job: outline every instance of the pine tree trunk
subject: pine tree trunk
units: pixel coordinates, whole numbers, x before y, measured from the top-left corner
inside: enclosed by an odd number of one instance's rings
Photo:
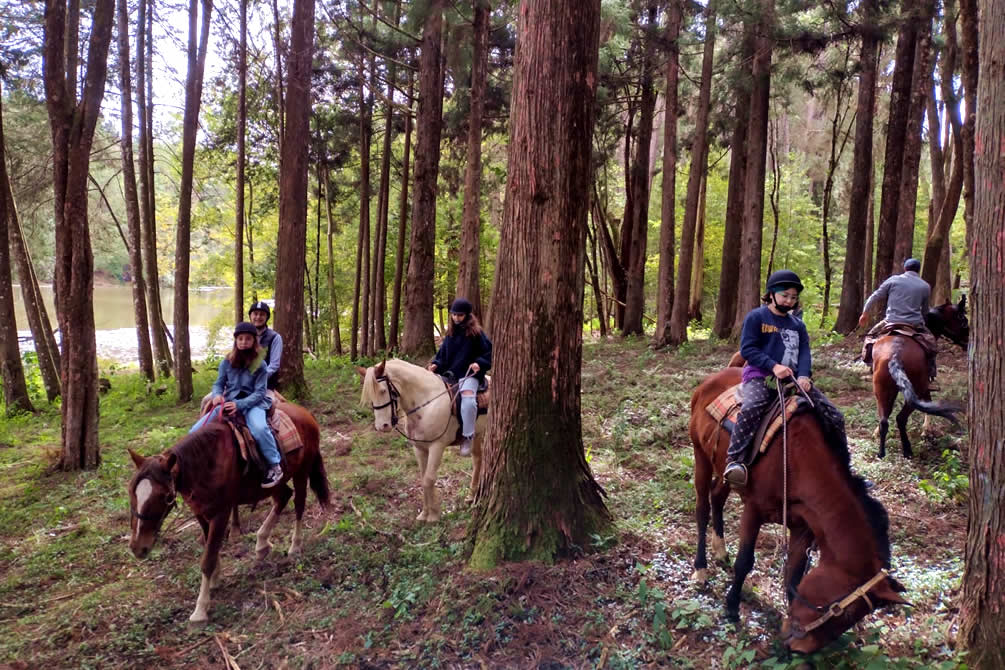
[[[372,132],[372,112],[373,100],[372,91],[366,91],[366,74],[364,53],[361,49],[359,56],[359,84],[360,118],[359,122],[360,176],[359,248],[362,255],[358,262],[361,272],[360,279],[361,293],[359,298],[361,306],[360,329],[360,348],[364,356],[373,356],[370,334],[373,328],[370,320],[371,308],[371,249],[370,202],[371,198],[370,177],[370,148]],[[370,73],[374,72],[372,55],[369,59]]]
[[[54,337],[51,324],[21,227],[9,175],[6,171],[6,165],[1,165],[0,169],[5,195],[7,204],[7,225],[9,241],[13,254],[21,287],[22,298],[31,331],[40,370],[48,401],[52,402],[61,394],[59,373],[60,365],[59,350]]]
[[[273,28],[272,34],[275,68],[274,80],[276,109],[278,122],[278,152],[280,156],[280,173],[282,173],[283,143],[287,134],[285,129],[287,104],[285,100],[284,83],[283,57],[285,49],[281,37],[281,20],[277,0],[272,0]]]
[[[399,207],[398,228],[398,236],[395,261],[395,271],[392,292],[392,304],[390,321],[389,344],[392,349],[399,349],[399,326],[401,310],[401,295],[403,272],[405,265],[406,236],[408,229],[409,208],[408,203],[410,154],[412,130],[412,105],[414,89],[414,79],[410,69],[408,75],[408,88],[406,97],[405,130],[401,177],[401,195]]]
[[[756,29],[755,49],[752,67],[752,85],[747,146],[748,150],[745,170],[743,229],[741,239],[742,248],[739,269],[737,312],[733,330],[739,334],[746,313],[759,304],[760,288],[763,283],[761,275],[761,260],[764,200],[764,188],[770,84],[770,73],[773,44],[771,36],[774,24],[774,8],[772,0],[760,0],[761,13],[760,24]]]
[[[118,36],[121,101],[122,133],[120,143],[123,171],[122,177],[129,238],[128,250],[133,281],[132,292],[135,322],[137,331],[139,373],[152,382],[155,376],[150,337],[141,252],[142,247],[140,213],[132,146],[133,129],[129,48],[129,16],[127,0],[118,0]]]
[[[6,153],[3,127],[2,104],[0,104],[0,191],[0,379],[2,379],[6,415],[11,416],[17,413],[35,411],[29,396],[20,352],[14,308],[10,250],[12,245],[8,244],[8,226],[13,217],[9,215],[14,209],[8,190],[5,186],[8,181],[6,166]],[[2,86],[0,86],[0,101],[2,101]],[[22,283],[30,282],[30,278],[25,278]]]
[[[668,9],[668,23],[665,37],[667,48],[666,83],[662,169],[662,188],[657,299],[657,322],[654,340],[655,347],[663,347],[669,344],[669,328],[674,296],[676,212],[676,170],[678,155],[677,137],[679,94],[678,90],[680,47],[679,41],[682,18],[681,0],[671,0]],[[600,303],[598,298],[598,312]]]
[[[93,304],[93,258],[90,242],[87,205],[87,189],[91,149],[107,75],[107,58],[114,18],[114,0],[96,0],[91,19],[87,67],[83,93],[78,103],[74,86],[67,86],[67,74],[75,71],[75,63],[69,68],[64,45],[77,43],[76,31],[67,33],[67,22],[76,25],[77,16],[67,17],[67,6],[62,2],[48,2],[45,9],[44,78],[47,108],[52,136],[55,231],[55,291],[62,350],[60,365],[62,394],[61,409],[62,446],[59,467],[64,470],[94,469],[100,464],[98,433],[97,365]]]
[[[691,285],[689,293],[688,321],[702,322],[701,305],[703,296],[704,276],[704,257],[705,237],[706,215],[707,173],[702,180],[699,201],[699,212],[695,236],[693,260],[693,269],[691,275]]]
[[[974,220],[975,198],[974,192],[975,184],[974,172],[975,168],[975,128],[977,111],[979,58],[978,53],[980,46],[978,27],[978,11],[977,0],[960,0],[961,37],[962,63],[965,116],[962,130],[964,183],[963,191],[964,207],[964,218],[966,226],[966,245],[967,253],[972,248],[971,241]]]
[[[387,340],[385,328],[386,297],[385,266],[389,217],[390,173],[394,105],[393,104],[394,84],[397,74],[397,68],[393,61],[389,61],[387,68],[387,103],[385,107],[385,121],[380,173],[380,183],[378,197],[377,228],[377,241],[374,254],[375,262],[373,289],[374,298],[373,303],[374,345],[376,350],[387,352]],[[400,17],[400,3],[396,3],[394,26],[398,25]]]
[[[1002,264],[1005,251],[1005,153],[1001,150],[1005,143],[1005,1],[991,0],[982,6],[980,18],[980,53],[981,73],[977,94],[975,181],[983,186],[975,194],[971,265],[971,295],[972,325],[970,345],[969,390],[970,497],[964,573],[960,603],[960,638],[968,649],[967,664],[979,670],[1005,667],[1005,554],[1001,547],[1005,530],[1005,428],[1005,406],[1001,401],[1001,390],[1005,385],[1005,371],[1001,357],[1001,338],[1005,328],[1005,271]]]
[[[197,31],[199,14],[198,9],[198,0],[189,0],[188,66],[186,84],[185,107],[183,117],[183,139],[177,223],[176,230],[174,305],[174,344],[175,372],[179,402],[187,402],[192,398],[193,390],[188,298],[191,245],[191,217],[194,163],[199,114],[213,0],[202,0],[201,30]]]
[[[433,354],[433,292],[436,209],[436,191],[439,166],[442,105],[443,91],[440,62],[444,0],[431,0],[423,30],[419,71],[420,82],[414,186],[415,197],[405,296],[405,326],[401,344],[402,352],[415,356]]]
[[[584,245],[589,204],[591,143],[596,91],[600,13],[600,0],[555,0],[540,2],[521,2],[511,111],[509,164],[497,279],[492,308],[496,346],[492,423],[487,438],[485,468],[477,492],[477,505],[472,521],[475,537],[471,566],[487,570],[503,560],[541,560],[549,562],[588,541],[591,534],[603,532],[611,521],[601,490],[586,461],[581,430],[581,383]]]
[[[281,162],[283,168],[280,179],[279,236],[277,251],[275,329],[283,337],[284,351],[279,372],[278,385],[289,397],[307,399],[308,393],[303,368],[304,271],[306,261],[307,203],[311,102],[311,90],[315,5],[314,0],[294,0],[290,49],[287,63],[289,68]]]
[[[332,200],[330,190],[330,176],[327,171],[323,171],[324,194],[327,224],[327,285],[331,314],[331,344],[330,353],[336,355],[342,355],[343,353],[340,330],[340,314],[334,277],[334,270],[335,262],[333,246],[333,238],[338,233],[332,210]]]
[[[749,77],[740,76],[737,80],[734,111],[735,123],[730,144],[730,162],[719,287],[716,304],[716,314],[712,331],[718,338],[728,339],[732,336],[737,307],[741,234],[743,229],[744,194],[747,150],[748,114],[750,99]],[[743,34],[743,63],[752,63],[754,51],[753,34],[753,23],[746,21]],[[750,73],[750,65],[745,65],[746,73]]]
[[[462,230],[456,295],[464,297],[471,302],[477,315],[483,316],[480,291],[480,222],[481,200],[480,195],[482,168],[481,153],[482,129],[488,55],[488,41],[489,19],[491,9],[488,0],[476,0],[474,4],[472,43],[472,60],[470,94],[470,110],[468,120],[467,151],[464,184],[464,202],[462,216]]]
[[[247,10],[248,0],[239,0],[240,10],[239,62],[238,67],[239,83],[237,121],[237,153],[235,207],[235,291],[234,296],[235,324],[244,320],[244,250],[245,194],[246,139],[247,102]]]
[[[647,18],[643,40],[644,55],[641,75],[640,112],[635,154],[631,168],[632,172],[631,185],[632,193],[629,225],[632,229],[630,251],[627,261],[627,276],[625,316],[622,326],[622,334],[643,334],[643,318],[645,302],[645,267],[647,258],[648,220],[650,193],[649,167],[656,101],[656,93],[654,85],[654,74],[656,70],[655,54],[658,37],[657,6],[651,1],[647,10]]]
[[[712,0],[706,6],[705,39],[702,66],[702,76],[695,120],[695,134],[691,150],[691,159],[684,216],[681,229],[681,239],[670,327],[669,343],[676,347],[687,340],[687,330],[695,236],[700,200],[701,184],[707,169],[709,112],[716,28],[716,2]]]

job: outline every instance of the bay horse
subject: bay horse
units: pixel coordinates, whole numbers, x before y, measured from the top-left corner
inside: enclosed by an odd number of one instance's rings
[[[202,580],[194,611],[188,619],[195,624],[207,621],[211,590],[219,580],[219,551],[224,540],[231,512],[238,504],[253,504],[267,497],[272,497],[272,509],[257,533],[256,559],[263,560],[272,548],[270,537],[284,508],[293,495],[296,521],[289,551],[290,556],[300,554],[303,545],[302,522],[308,483],[323,508],[328,506],[330,499],[329,485],[320,449],[320,427],[308,409],[283,401],[277,407],[286,412],[295,425],[303,446],[286,454],[283,482],[269,489],[261,488],[261,476],[254,468],[245,473],[230,426],[221,421],[213,421],[186,436],[162,454],[146,457],[128,450],[137,469],[128,485],[131,514],[130,549],[137,558],[146,559],[154,545],[164,520],[174,506],[176,494],[181,495],[194,514],[203,532],[204,548],[201,563]],[[286,484],[293,482],[293,492]]]
[[[829,443],[814,415],[803,412],[790,419],[787,426],[788,476],[783,470],[783,450],[781,430],[765,453],[751,466],[748,485],[739,492],[744,505],[740,522],[740,543],[734,565],[734,577],[726,598],[726,618],[738,621],[742,584],[753,567],[755,544],[763,523],[782,523],[783,503],[788,505],[786,521],[792,537],[786,559],[784,581],[789,601],[788,615],[782,630],[784,643],[793,651],[809,653],[830,643],[873,610],[904,601],[897,593],[905,588],[885,573],[890,564],[889,520],[883,505],[868,495],[864,481],[851,473],[848,449]],[[695,454],[696,521],[699,536],[692,580],[703,584],[707,577],[706,534],[710,512],[713,520],[713,549],[718,559],[726,560],[722,510],[731,488],[722,477],[730,436],[704,408],[724,391],[741,382],[742,369],[732,366],[707,377],[693,392],[689,430]],[[819,549],[819,563],[807,572],[807,551],[815,544]],[[788,497],[783,499],[783,480],[787,481]]]
[[[435,484],[444,449],[455,441],[460,424],[452,409],[454,397],[440,376],[424,368],[399,359],[390,359],[368,368],[356,368],[362,380],[361,406],[373,408],[375,430],[385,433],[396,430],[408,440],[415,454],[423,497],[421,510],[415,520],[432,523],[441,519],[441,502]],[[478,415],[471,456],[473,468],[469,498],[466,502],[471,502],[479,480],[482,464],[482,440],[488,425],[488,415]]]
[[[920,344],[908,336],[892,333],[876,340],[872,350],[872,379],[879,417],[879,457],[884,459],[886,452],[886,439],[889,428],[889,420],[898,392],[904,395],[904,404],[896,419],[904,458],[914,456],[907,430],[908,417],[917,409],[931,416],[940,416],[950,420],[955,429],[960,429],[955,414],[963,409],[949,404],[932,402],[926,355]],[[925,316],[926,325],[935,337],[944,337],[966,350],[968,345],[969,326],[966,314],[966,295],[956,304],[949,302],[928,311]]]

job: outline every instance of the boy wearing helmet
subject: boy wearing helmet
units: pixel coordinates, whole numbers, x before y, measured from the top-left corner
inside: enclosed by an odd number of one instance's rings
[[[276,387],[279,367],[281,362],[283,343],[281,336],[267,325],[271,315],[270,306],[263,301],[257,301],[250,306],[248,312],[250,321],[256,328],[259,343],[264,353],[268,373],[267,388],[273,391]]]
[[[765,380],[772,376],[779,380],[794,380],[804,392],[810,396],[825,427],[832,428],[844,439],[844,422],[842,414],[811,384],[811,357],[808,334],[804,323],[793,315],[797,307],[803,286],[798,276],[790,270],[778,270],[768,278],[766,294],[761,298],[765,304],[750,311],[746,316],[742,327],[740,352],[746,361],[742,374],[741,398],[742,406],[731,436],[723,478],[733,486],[746,486],[747,470],[744,464],[746,451],[766,411],[776,397],[776,393],[766,387]]]
[[[491,366],[491,342],[482,329],[477,318],[472,312],[472,304],[464,298],[456,298],[450,306],[450,325],[438,351],[428,369],[442,376],[459,380],[458,391],[461,395],[460,408],[463,440],[460,451],[462,457],[471,454],[477,416],[476,392]]]
[[[915,338],[925,352],[929,367],[929,377],[933,380],[936,376],[935,355],[937,351],[937,343],[935,338],[927,328],[924,317],[928,310],[931,291],[929,284],[919,275],[921,264],[918,259],[910,258],[903,263],[904,272],[887,278],[867,299],[858,323],[859,327],[865,326],[868,321],[869,311],[876,303],[885,298],[886,302],[885,317],[868,331],[863,347],[862,360],[871,365],[871,356],[873,343],[893,326],[903,324],[911,327],[915,332]]]

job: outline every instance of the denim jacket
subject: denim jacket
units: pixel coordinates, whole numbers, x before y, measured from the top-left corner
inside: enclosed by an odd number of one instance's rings
[[[218,377],[212,388],[212,395],[223,395],[226,401],[233,401],[238,410],[242,412],[255,407],[269,409],[270,401],[266,393],[268,371],[261,358],[255,360],[249,368],[234,368],[228,359],[224,358],[218,368]]]

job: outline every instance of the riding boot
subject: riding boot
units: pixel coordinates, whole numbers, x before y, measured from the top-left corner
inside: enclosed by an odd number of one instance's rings
[[[873,343],[870,342],[863,345],[861,357],[862,361],[867,365],[871,367],[872,363],[872,351]]]

